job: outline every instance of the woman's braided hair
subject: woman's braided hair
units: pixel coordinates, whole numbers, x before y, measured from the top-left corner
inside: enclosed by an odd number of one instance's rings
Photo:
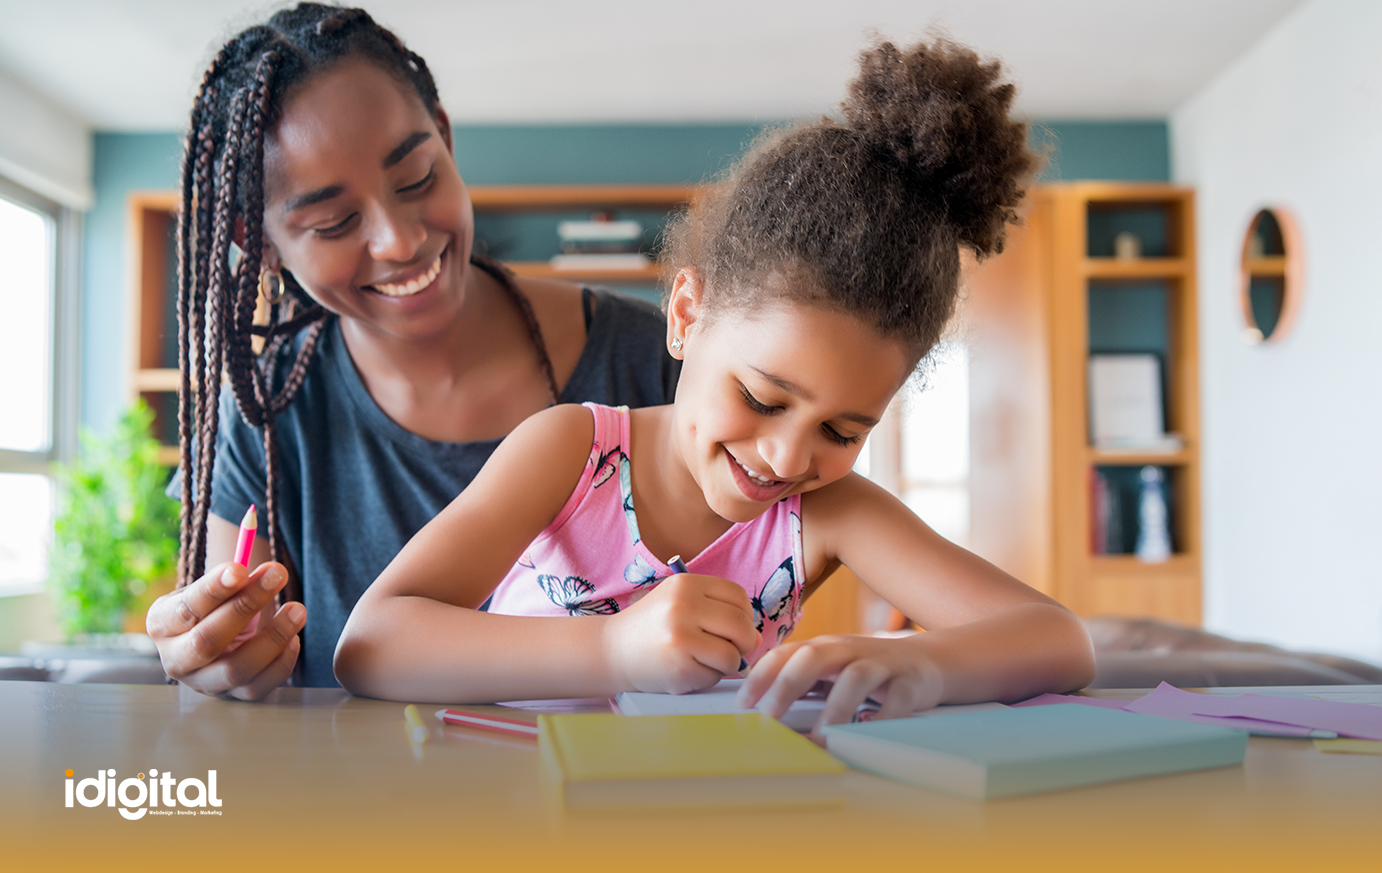
[[[253,325],[263,250],[264,179],[263,170],[264,138],[291,88],[348,56],[367,59],[414,90],[430,115],[438,112],[437,88],[425,62],[362,10],[304,2],[236,35],[219,51],[205,73],[192,109],[184,148],[178,221],[178,293],[182,517],[180,587],[202,576],[206,558],[206,533],[219,422],[218,399],[223,373],[230,384],[240,413],[248,424],[263,430],[269,543],[274,561],[284,560],[284,546],[277,515],[277,461],[273,418],[287,407],[302,384],[324,326],[325,311],[313,302],[287,270],[281,274],[288,293],[271,310],[268,326]],[[283,385],[274,386],[275,363],[301,328],[308,327]],[[251,345],[255,336],[266,338],[264,352],[258,361]],[[232,260],[232,246],[240,232],[238,260]]]
[[[840,117],[772,130],[668,228],[664,264],[670,272],[689,266],[699,274],[711,315],[726,307],[753,308],[767,296],[805,301],[853,315],[873,325],[881,335],[905,341],[921,358],[936,344],[956,305],[962,245],[981,257],[1002,251],[1006,225],[1013,220],[1038,160],[1026,146],[1026,125],[1009,117],[1015,91],[996,62],[985,62],[968,49],[942,39],[904,49],[883,41],[864,52]]]

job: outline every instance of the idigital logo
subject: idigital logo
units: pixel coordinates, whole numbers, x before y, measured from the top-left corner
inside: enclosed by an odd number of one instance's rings
[[[160,778],[159,770],[150,768],[148,782],[143,773],[116,783],[116,769],[98,770],[96,776],[74,782],[74,771],[68,768],[65,772],[65,807],[73,808],[74,800],[85,807],[116,806],[119,800],[119,813],[128,820],[138,820],[151,811],[156,815],[221,815],[222,800],[217,796],[217,770],[208,770],[206,781],[194,778],[175,779],[172,773],[165,770]],[[160,805],[160,786],[162,790],[162,809]],[[180,804],[186,811],[177,809]]]

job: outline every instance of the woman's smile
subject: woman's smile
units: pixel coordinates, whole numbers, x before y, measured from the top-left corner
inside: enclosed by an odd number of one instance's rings
[[[443,258],[449,247],[438,254],[434,261],[422,273],[411,278],[404,278],[391,282],[377,282],[371,285],[363,286],[368,290],[393,298],[410,297],[431,286],[441,273],[443,264]]]

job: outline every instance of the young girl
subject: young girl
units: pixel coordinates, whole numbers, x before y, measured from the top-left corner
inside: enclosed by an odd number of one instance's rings
[[[870,429],[937,340],[955,305],[961,245],[981,257],[998,251],[1035,161],[1025,147],[1025,126],[1007,118],[1014,89],[969,50],[941,41],[903,51],[885,42],[865,53],[842,117],[780,131],[761,142],[671,230],[666,257],[674,276],[667,305],[669,350],[684,363],[674,405],[631,411],[591,405],[555,407],[526,421],[503,443],[469,489],[415,537],[359,601],[338,645],[334,667],[342,684],[356,693],[388,698],[478,702],[522,698],[602,696],[629,689],[678,693],[698,689],[754,664],[740,701],[778,715],[819,680],[833,680],[822,722],[846,721],[867,696],[883,699],[883,718],[940,704],[1014,699],[1080,687],[1093,676],[1091,647],[1082,625],[1067,610],[933,532],[898,500],[850,470]],[[786,641],[813,586],[841,563],[928,631],[902,640],[845,635]],[[668,562],[684,555],[689,573],[675,573]]]

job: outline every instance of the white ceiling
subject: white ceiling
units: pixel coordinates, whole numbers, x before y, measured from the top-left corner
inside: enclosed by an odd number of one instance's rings
[[[1303,0],[819,0],[698,0],[694,3],[648,0],[368,0],[371,12],[427,60],[438,80],[444,104],[456,122],[626,122],[763,121],[828,111],[837,104],[871,28],[894,41],[920,37],[935,27],[1005,62],[1021,89],[1019,109],[1030,116],[1054,119],[1164,118],[1258,40]],[[171,130],[182,126],[201,70],[225,37],[280,5],[233,0],[0,0],[0,66],[102,130]]]

